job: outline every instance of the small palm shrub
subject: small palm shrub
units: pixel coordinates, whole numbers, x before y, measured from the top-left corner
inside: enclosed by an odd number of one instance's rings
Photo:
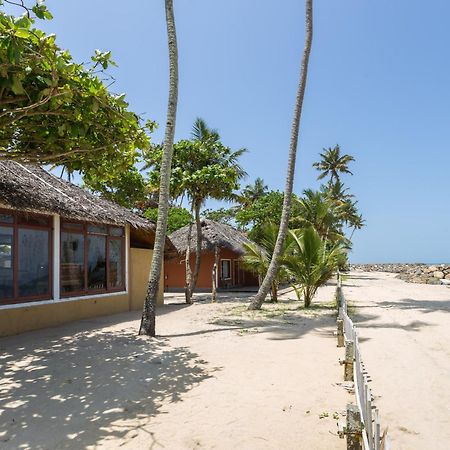
[[[302,296],[304,300],[304,306],[309,308],[318,288],[326,283],[338,266],[339,262],[342,261],[342,254],[345,252],[340,244],[329,247],[330,243],[321,238],[317,231],[312,226],[305,229],[295,230],[288,231],[292,241],[289,247],[289,254],[284,256],[282,263],[290,276],[299,285],[299,289],[295,291]]]
[[[278,226],[271,223],[266,223],[261,230],[261,235],[257,243],[245,243],[244,245],[246,253],[241,259],[244,268],[257,275],[260,282],[265,277],[273,254],[278,233]],[[283,259],[287,248],[290,244],[291,240],[289,236],[285,241],[283,254],[280,259],[279,269],[271,287],[271,299],[276,302],[278,298],[278,292],[279,284],[286,279],[287,273],[283,263]]]

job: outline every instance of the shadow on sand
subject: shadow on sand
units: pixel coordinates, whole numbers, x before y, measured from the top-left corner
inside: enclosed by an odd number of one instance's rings
[[[46,335],[37,337],[35,332],[0,340],[0,371],[2,378],[0,385],[0,448],[5,449],[29,448],[41,450],[55,448],[65,449],[82,448],[110,439],[132,439],[133,430],[141,427],[158,414],[163,401],[172,403],[180,401],[182,394],[188,391],[195,385],[210,377],[211,368],[207,371],[206,362],[184,347],[176,348],[170,347],[165,339],[149,339],[136,336],[134,330],[127,328],[110,331],[91,325],[87,320],[63,327],[48,330]],[[148,448],[152,448],[152,437],[150,432]],[[117,318],[112,318],[112,323],[116,323]],[[108,322],[102,318],[103,325]]]
[[[203,335],[228,331],[235,331],[239,334],[244,335],[248,333],[271,333],[267,338],[271,340],[297,339],[312,331],[332,338],[335,325],[336,311],[333,305],[316,304],[308,308],[302,308],[297,300],[283,300],[278,303],[266,304],[261,311],[248,312],[242,309],[236,314],[225,315],[210,322],[209,325],[214,328],[164,335],[165,338],[181,337]],[[239,309],[248,304],[248,298],[234,298],[233,301]]]
[[[379,302],[378,305],[382,307],[388,308],[405,309],[405,310],[412,309],[416,309],[422,311],[420,312],[428,313],[440,311],[446,312],[450,312],[450,300],[417,300],[409,298],[401,299],[394,302],[385,301],[383,302]]]

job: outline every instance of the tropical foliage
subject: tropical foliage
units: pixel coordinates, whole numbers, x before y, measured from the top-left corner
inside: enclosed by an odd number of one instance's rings
[[[103,197],[109,200],[131,209],[137,209],[145,200],[147,196],[145,179],[141,172],[135,166],[131,166],[126,170],[116,174],[113,171],[112,175],[106,170],[100,174],[89,171],[83,175],[84,186],[94,192],[98,193]]]
[[[242,257],[243,267],[257,275],[260,282],[266,275],[274,249],[278,232],[278,225],[268,222],[261,229],[261,234],[257,244],[255,243],[248,243],[244,244],[246,254]],[[270,293],[272,301],[278,301],[278,289],[281,282],[286,281],[287,275],[284,265],[281,261],[274,279],[272,283]],[[290,243],[290,239],[286,239],[281,260],[283,259],[287,253]]]
[[[188,240],[186,252],[186,282],[185,295],[187,303],[191,303],[192,294],[195,288],[200,267],[201,253],[201,227],[200,210],[207,199],[226,200],[231,200],[235,198],[235,191],[240,188],[239,181],[247,175],[239,163],[239,159],[246,149],[233,150],[222,143],[218,131],[210,128],[203,119],[197,118],[193,126],[191,140],[182,140],[174,145],[174,152],[170,182],[170,192],[173,199],[186,197],[190,204],[190,208],[196,222],[196,243],[195,266],[192,274],[190,264],[190,242],[192,227],[189,228]],[[157,146],[146,154],[148,163],[147,167],[152,169],[149,175],[149,184],[151,189],[158,189],[161,164],[161,147]]]
[[[320,154],[321,160],[313,164],[314,167],[321,172],[317,179],[322,179],[330,175],[330,182],[332,183],[340,179],[340,174],[352,174],[348,167],[350,162],[354,161],[353,157],[347,154],[341,155],[340,146],[338,145],[332,148],[323,149],[323,152]]]
[[[167,233],[170,234],[175,231],[187,225],[192,222],[193,218],[191,213],[186,209],[181,207],[173,206],[168,209],[168,216]],[[143,215],[150,220],[156,222],[157,218],[158,210],[157,208],[150,208],[145,211]]]
[[[294,281],[299,287],[298,292],[303,298],[305,307],[309,307],[316,292],[319,287],[326,283],[336,269],[344,251],[341,244],[336,244],[330,247],[327,243],[312,226],[303,229],[288,232],[292,239],[292,243],[289,247],[289,253],[283,257],[282,263],[285,268]]]
[[[306,189],[301,197],[293,196],[293,203],[289,221],[289,233],[278,259],[278,268],[274,279],[277,284],[282,280],[291,282],[299,297],[303,298],[306,306],[310,305],[317,289],[328,280],[335,269],[347,267],[347,253],[351,246],[351,240],[354,231],[364,226],[364,221],[358,211],[355,198],[341,180],[342,174],[351,174],[348,164],[355,159],[349,155],[342,155],[338,146],[321,156],[327,160],[313,165],[325,169],[318,178],[329,177],[326,184],[321,186],[319,190]],[[266,274],[276,235],[271,234],[270,246],[266,246],[268,229],[264,224],[269,220],[280,217],[283,198],[283,194],[276,192],[268,192],[249,205],[242,204],[234,209],[234,220],[243,227],[249,227],[249,235],[258,243],[247,248],[247,253],[243,258],[248,268],[259,275]],[[350,237],[345,236],[348,229],[352,230]],[[332,162],[336,156],[338,163]]]
[[[69,52],[59,47],[53,34],[46,34],[35,26],[36,19],[49,20],[53,18],[43,2],[38,2],[29,8],[25,6],[25,2],[15,3],[24,13],[17,17],[1,10],[4,2],[0,1],[0,116],[0,158],[4,158],[37,163],[63,164],[71,171],[91,172],[97,174],[103,173],[106,165],[110,174],[130,169],[136,161],[137,149],[148,148],[149,140],[146,127],[135,113],[129,110],[124,94],[115,94],[110,91],[107,84],[109,80],[105,70],[114,63],[111,58],[111,53],[96,50],[89,65],[75,62]],[[154,124],[148,123],[150,131]]]

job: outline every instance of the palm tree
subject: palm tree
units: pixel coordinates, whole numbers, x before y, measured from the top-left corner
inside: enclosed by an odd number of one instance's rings
[[[336,269],[344,253],[340,244],[334,245],[330,250],[325,242],[313,227],[309,227],[303,230],[295,230],[289,232],[293,241],[290,247],[291,253],[283,258],[283,264],[289,273],[300,286],[297,292],[300,292],[303,297],[305,307],[309,307],[316,292],[319,287],[326,283]]]
[[[264,300],[266,297],[276,276],[279,263],[279,258],[282,253],[284,243],[288,230],[289,219],[293,187],[298,139],[303,102],[306,85],[309,60],[311,49],[313,33],[313,0],[306,0],[306,33],[305,44],[302,58],[299,82],[295,104],[294,117],[292,125],[285,190],[281,218],[277,240],[267,273],[256,295],[252,300],[249,306],[249,310],[260,309]]]
[[[180,154],[185,156],[183,171],[185,175],[184,181],[180,182],[180,189],[186,192],[191,204],[192,213],[195,219],[196,229],[196,245],[194,270],[192,271],[190,263],[190,246],[193,222],[189,226],[187,242],[185,263],[186,273],[185,296],[186,303],[192,303],[192,296],[197,282],[200,269],[202,237],[200,211],[206,199],[211,198],[228,201],[236,198],[233,189],[238,187],[237,183],[247,175],[237,161],[247,149],[232,150],[221,143],[218,131],[209,127],[203,119],[197,118],[193,126],[192,135],[192,141],[182,141],[176,145],[177,151],[179,146]]]
[[[354,161],[354,158],[350,155],[345,154],[341,155],[340,151],[340,147],[341,146],[337,145],[333,148],[323,149],[323,151],[320,155],[322,160],[313,164],[313,168],[314,167],[321,172],[318,177],[319,180],[324,178],[330,175],[330,181],[331,185],[334,181],[338,181],[340,178],[340,174],[345,173],[352,174],[348,167],[350,162]]]
[[[349,193],[349,189],[345,187],[344,183],[338,178],[337,180],[332,183],[331,182],[321,187],[321,192],[330,199],[337,204],[349,202],[354,198],[354,195]]]
[[[160,182],[157,223],[156,227],[154,247],[148,285],[139,332],[139,334],[152,336],[156,336],[155,317],[156,302],[159,289],[159,284],[163,261],[166,235],[170,195],[170,185],[171,165],[173,150],[173,145],[175,130],[178,93],[178,54],[175,22],[173,8],[173,0],[165,0],[165,6],[169,54],[169,95],[163,154],[160,173]]]
[[[205,120],[199,117],[195,121],[192,129],[191,134],[193,140],[202,141],[204,142],[210,139],[214,142],[218,142],[220,140],[220,136],[217,130],[209,128]]]
[[[271,258],[275,247],[278,233],[278,228],[275,224],[269,223],[263,226],[261,230],[262,237],[258,241],[258,243],[244,243],[246,253],[241,259],[243,263],[243,267],[257,275],[260,282],[265,276],[269,267]],[[278,299],[278,289],[280,282],[287,279],[286,272],[282,263],[282,259],[287,252],[291,241],[287,238],[284,243],[284,248],[280,259],[280,263],[276,275],[273,280],[270,291],[272,301],[276,302]]]
[[[351,228],[352,232],[350,237],[347,241],[347,244],[349,244],[356,229],[361,229],[364,225],[365,222],[361,214],[358,213],[357,204],[358,202],[354,200],[354,195],[349,193],[347,188],[345,188],[343,183],[338,178],[337,180],[322,187],[321,193],[333,203],[336,216],[341,224],[341,228],[345,225]]]
[[[332,199],[327,196],[323,192],[306,189],[302,198],[296,200],[298,208],[298,216],[293,219],[296,224],[301,228],[305,228],[312,226],[318,232],[322,239],[329,240],[334,242],[343,238],[340,221],[340,217],[338,216],[335,204]]]
[[[264,180],[259,177],[255,180],[254,184],[250,184],[243,188],[238,198],[240,204],[245,208],[251,205],[266,194],[268,191],[268,186],[264,184]]]

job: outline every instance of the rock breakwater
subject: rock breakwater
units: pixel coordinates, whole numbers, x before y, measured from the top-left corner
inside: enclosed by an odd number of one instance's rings
[[[438,264],[434,265],[418,264],[385,263],[383,264],[351,264],[351,270],[356,270],[369,272],[376,271],[383,272],[398,273],[397,277],[405,281],[413,283],[420,283],[437,285],[442,284],[450,285],[450,264]]]

